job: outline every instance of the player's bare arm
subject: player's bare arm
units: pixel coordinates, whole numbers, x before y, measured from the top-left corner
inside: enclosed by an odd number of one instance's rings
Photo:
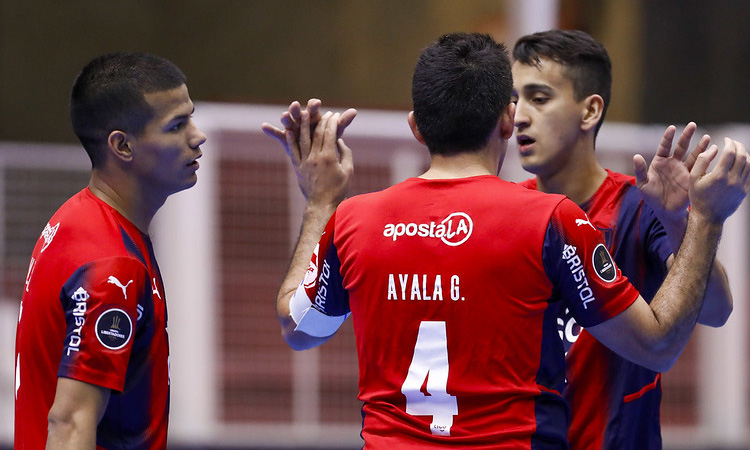
[[[637,185],[663,225],[674,250],[679,247],[685,232],[687,220],[688,193],[690,182],[690,172],[699,155],[706,151],[710,143],[710,136],[703,135],[692,151],[688,152],[691,140],[698,126],[693,122],[689,122],[683,130],[673,151],[671,146],[677,129],[670,125],[666,130],[651,164],[647,166],[644,158],[640,155],[634,155],[634,166]],[[728,320],[733,308],[733,301],[726,273],[722,264],[715,259],[707,286],[704,304],[699,315],[698,322],[705,325],[716,327],[722,326]],[[667,267],[671,267],[674,259],[671,255],[667,262]]]
[[[54,402],[49,413],[48,437],[46,446],[46,450],[94,450],[96,446],[96,434],[97,426],[103,415],[110,396],[110,390],[80,381],[66,378],[59,378]]]
[[[666,278],[650,305],[640,297],[633,305],[616,317],[596,326],[588,328],[589,332],[606,345],[624,357],[636,363],[660,372],[668,370],[682,351],[694,327],[703,302],[703,298],[724,222],[738,208],[750,189],[750,158],[741,143],[727,139],[716,166],[711,172],[706,172],[710,163],[716,156],[718,151],[715,145],[699,155],[690,173],[689,197],[691,205],[686,232],[673,265]]]
[[[293,349],[305,349],[322,343],[329,339],[311,336],[295,330],[296,324],[290,315],[290,299],[303,279],[315,247],[327,222],[339,204],[345,197],[353,170],[351,151],[337,135],[337,124],[340,119],[340,114],[325,113],[320,119],[313,136],[310,135],[310,113],[304,110],[300,114],[299,140],[292,143],[292,162],[297,169],[301,190],[307,194],[307,203],[304,213],[299,239],[293,253],[291,262],[278,294],[276,304],[278,317],[281,323],[283,337]]]

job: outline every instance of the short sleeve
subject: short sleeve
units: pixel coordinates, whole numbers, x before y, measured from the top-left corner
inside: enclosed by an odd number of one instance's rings
[[[336,218],[335,212],[327,224],[311,258],[310,264],[303,282],[304,290],[313,307],[329,316],[342,316],[350,313],[348,294],[343,285],[343,281],[340,269],[341,265],[334,242],[334,226]]]
[[[114,257],[90,262],[80,267],[64,284],[60,294],[60,299],[67,326],[58,376],[74,379],[118,391],[123,389],[131,351],[139,317],[139,304],[150,294],[147,269],[136,259],[128,257]]]
[[[569,199],[564,199],[552,213],[545,237],[543,252],[544,267],[549,277],[575,319],[582,326],[587,327],[596,325],[617,315],[626,309],[637,299],[639,294],[622,273],[615,263],[604,243],[600,231],[595,228],[585,213]]]
[[[640,223],[641,230],[645,230],[645,252],[650,255],[655,255],[656,259],[665,264],[668,258],[673,252],[673,250],[664,227],[657,217],[653,209],[644,203]]]

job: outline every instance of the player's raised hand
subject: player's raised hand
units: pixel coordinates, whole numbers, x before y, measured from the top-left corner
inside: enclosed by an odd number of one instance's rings
[[[710,137],[706,135],[702,136],[693,150],[688,154],[690,142],[697,128],[695,123],[689,122],[683,130],[673,151],[672,146],[677,127],[669,126],[665,131],[656,153],[648,167],[642,155],[635,155],[633,159],[636,184],[643,194],[646,202],[658,213],[677,216],[683,216],[689,203],[690,171],[693,167],[699,155],[705,152],[710,143]]]
[[[301,117],[304,110],[309,115],[310,133],[314,132],[316,126],[321,118],[320,108],[321,106],[321,100],[314,98],[308,100],[307,106],[303,111],[301,104],[297,101],[292,102],[287,110],[282,115],[280,121],[284,129],[280,129],[268,123],[262,123],[262,129],[265,134],[279,141],[296,166],[298,159],[295,159],[295,146],[299,139],[300,135]],[[356,109],[350,108],[343,112],[339,117],[337,133],[337,137],[341,138],[345,130],[354,119],[357,113]]]
[[[320,111],[321,103],[319,99],[313,98],[308,100],[306,108],[303,110],[299,102],[295,101],[290,104],[288,110],[282,113],[280,121],[284,129],[280,129],[268,123],[262,123],[262,129],[265,134],[279,141],[292,162],[300,187],[305,198],[309,198],[302,175],[299,168],[302,157],[302,147],[309,150],[310,139],[322,117]],[[352,122],[357,114],[356,109],[351,108],[338,115],[336,138],[341,138],[345,130]]]
[[[708,167],[718,152],[718,147],[714,145],[705,152],[699,155],[690,173],[690,185],[689,194],[691,206],[691,214],[696,213],[701,215],[712,222],[722,224],[730,215],[735,212],[750,190],[750,158],[743,144],[729,138],[724,138],[724,145],[715,167],[708,173]]]
[[[300,187],[308,200],[308,204],[317,205],[336,206],[346,197],[353,169],[352,152],[338,136],[338,125],[341,114],[328,112],[321,116],[314,133],[310,137],[310,117],[305,110],[301,115],[299,143],[300,155],[298,170]]]

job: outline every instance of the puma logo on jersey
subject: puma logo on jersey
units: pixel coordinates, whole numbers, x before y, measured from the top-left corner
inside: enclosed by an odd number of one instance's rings
[[[44,240],[44,244],[40,251],[40,253],[44,251],[52,242],[58,229],[59,229],[60,223],[58,223],[54,226],[51,226],[48,222],[43,230],[41,236]]]
[[[156,279],[154,276],[152,279],[152,295],[156,295],[159,299],[163,299],[162,298],[157,287],[156,280]]]
[[[592,229],[597,230],[590,221],[591,220],[576,219],[576,222],[577,226],[585,225],[586,224],[592,227]]]
[[[125,299],[127,299],[127,294],[126,289],[133,280],[129,280],[124,286],[116,277],[112,276],[109,276],[108,281],[108,283],[113,284],[117,286],[122,289]]]

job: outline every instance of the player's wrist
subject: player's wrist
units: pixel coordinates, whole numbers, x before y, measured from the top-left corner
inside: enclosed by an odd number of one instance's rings
[[[328,219],[333,213],[341,201],[317,199],[310,199],[307,203],[305,208],[304,215],[304,219],[311,219],[315,217],[323,217],[327,221]]]
[[[699,209],[691,208],[688,216],[686,230],[685,234],[699,235],[705,238],[715,237],[717,242],[721,234],[723,227],[724,219],[713,214],[708,213]]]
[[[712,227],[721,229],[727,217],[725,217],[713,211],[708,207],[702,207],[692,204],[688,216],[688,223],[693,222],[703,227]]]

